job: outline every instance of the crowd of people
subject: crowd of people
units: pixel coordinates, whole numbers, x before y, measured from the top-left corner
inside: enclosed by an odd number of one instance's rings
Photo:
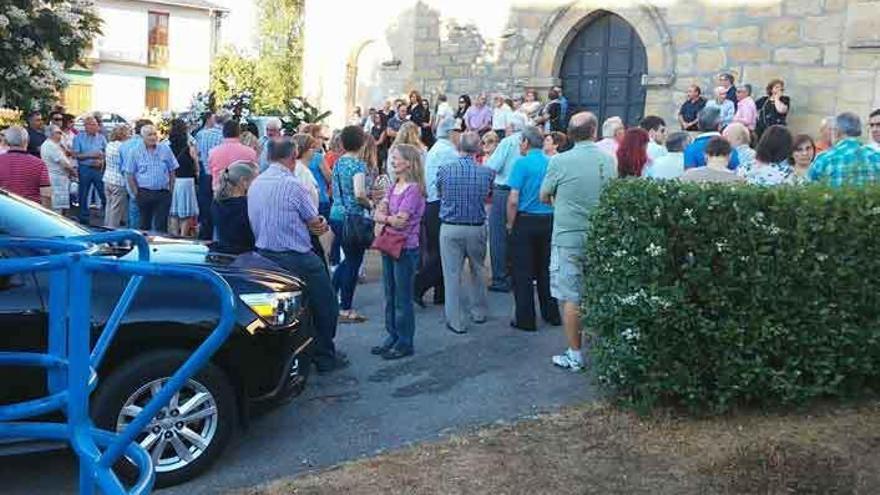
[[[447,330],[459,335],[488,320],[488,291],[513,293],[510,327],[531,333],[539,327],[534,301],[545,324],[565,327],[566,349],[551,359],[558,366],[578,371],[582,366],[580,309],[583,249],[590,216],[605,182],[618,178],[752,184],[758,186],[799,185],[815,182],[833,186],[864,185],[880,180],[880,108],[868,115],[869,143],[863,144],[861,117],[848,112],[824,120],[816,140],[805,134],[793,135],[785,125],[792,105],[779,79],[766,85],[766,95],[754,101],[750,84],[735,85],[733,75],[721,74],[711,100],[703,99],[701,88],[692,85],[678,115],[679,129],[671,133],[662,117],[646,115],[635,127],[612,115],[601,122],[586,110],[572,114],[560,87],[550,89],[544,103],[533,90],[517,98],[462,95],[454,109],[442,94],[434,107],[417,92],[363,114],[357,109],[348,125],[326,137],[320,125],[306,124],[293,136],[284,136],[280,119],[269,119],[263,137],[224,114],[205,114],[203,127],[194,133],[183,120],[174,120],[164,141],[149,120],[110,129],[108,140],[94,116],[84,119],[85,129],[71,138],[62,121],[43,127],[39,115],[31,115],[28,129],[13,126],[4,132],[6,150],[0,157],[0,187],[71,215],[69,182],[78,179],[79,221],[89,222],[89,193],[95,188],[105,209],[104,224],[199,237],[211,242],[211,249],[289,270],[306,281],[317,333],[315,359],[320,372],[346,367],[348,358],[333,345],[337,324],[364,322],[367,318],[355,309],[355,295],[368,248],[380,252],[382,260],[386,334],[371,351],[389,361],[410,356],[415,352],[416,305],[424,307],[428,292],[444,309]]]

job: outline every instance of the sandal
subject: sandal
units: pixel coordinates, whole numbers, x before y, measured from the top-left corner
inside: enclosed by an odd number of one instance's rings
[[[368,318],[353,311],[347,312],[340,312],[338,320],[340,323],[347,324],[353,324],[362,323],[368,321]]]

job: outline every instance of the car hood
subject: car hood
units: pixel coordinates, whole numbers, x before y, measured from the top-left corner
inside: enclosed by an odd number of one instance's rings
[[[256,286],[269,289],[275,292],[297,290],[302,289],[304,285],[298,278],[285,271],[256,268],[245,268],[233,265],[238,256],[211,252],[207,243],[195,241],[168,237],[147,235],[146,238],[150,247],[150,261],[154,263],[169,264],[180,264],[210,268],[225,278],[237,292],[246,292],[254,290]],[[138,249],[136,248],[119,258],[126,261],[138,261]]]

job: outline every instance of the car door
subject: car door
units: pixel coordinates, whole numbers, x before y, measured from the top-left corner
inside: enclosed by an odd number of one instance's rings
[[[41,297],[34,273],[27,272],[8,275],[0,275],[0,351],[13,351],[46,352],[48,319],[46,309]],[[25,367],[0,367],[0,404],[7,404],[40,397],[46,395],[45,370],[41,368]],[[0,260],[18,257],[16,253],[0,248]]]

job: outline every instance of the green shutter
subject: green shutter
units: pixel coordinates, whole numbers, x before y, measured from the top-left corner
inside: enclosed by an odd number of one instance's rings
[[[169,89],[169,79],[150,77],[146,77],[146,88],[148,91],[152,91],[167,92]]]
[[[93,74],[91,71],[81,70],[69,70],[65,73],[70,79],[71,84],[91,84],[91,79]]]

